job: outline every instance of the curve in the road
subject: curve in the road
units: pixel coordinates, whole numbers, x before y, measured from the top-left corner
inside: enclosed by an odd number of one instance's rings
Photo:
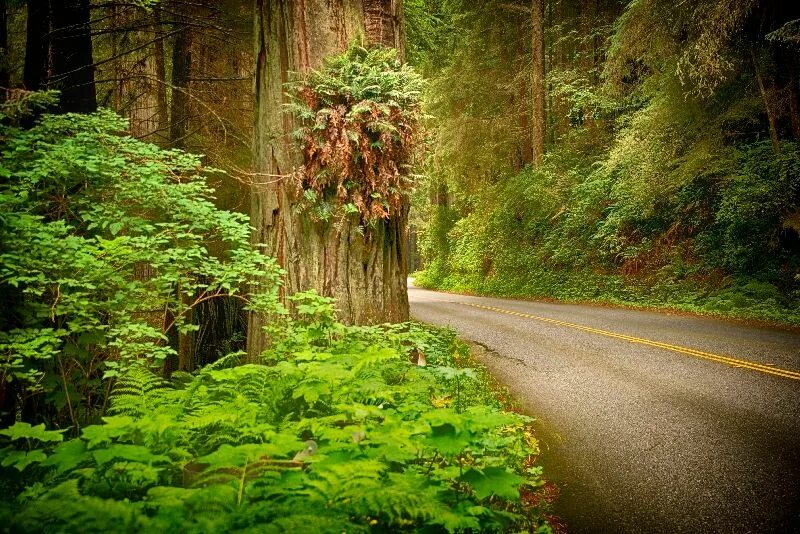
[[[555,511],[566,521],[569,532],[657,533],[696,532],[800,532],[800,333],[702,317],[626,309],[480,297],[426,291],[411,286],[408,293],[413,318],[454,328],[464,338],[486,348],[480,356],[492,373],[511,390],[526,411],[538,419],[538,433],[546,475],[562,489]]]
[[[618,333],[569,322],[504,309],[496,307],[464,302],[456,302],[457,304],[469,306],[544,322],[623,340],[633,343],[642,344],[713,361],[739,368],[744,368],[759,372],[796,380],[800,380],[800,372],[780,368],[761,364],[754,362],[702,351],[686,347],[664,343],[652,340]]]

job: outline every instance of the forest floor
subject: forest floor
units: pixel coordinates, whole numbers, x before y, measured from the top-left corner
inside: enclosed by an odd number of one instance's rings
[[[546,476],[560,487],[561,496],[554,507],[571,532],[797,531],[800,527],[800,433],[800,333],[710,318],[637,310],[488,298],[434,292],[410,287],[411,314],[418,320],[453,327],[463,337],[487,348],[481,359],[499,380],[508,386],[526,411],[539,418],[539,433]]]

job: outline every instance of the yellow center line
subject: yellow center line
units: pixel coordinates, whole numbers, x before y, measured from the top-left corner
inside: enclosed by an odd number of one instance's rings
[[[768,374],[796,380],[800,380],[800,372],[765,365],[754,362],[702,351],[694,349],[627,335],[569,322],[512,311],[494,307],[471,303],[459,302],[464,305],[496,312],[535,320],[588,332],[613,338],[624,340],[633,343],[646,345],[725,364],[735,367],[744,368]]]

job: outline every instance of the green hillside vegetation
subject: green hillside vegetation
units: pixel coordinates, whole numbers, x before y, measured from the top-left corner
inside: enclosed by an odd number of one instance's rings
[[[550,8],[546,30],[547,144],[540,166],[523,157],[529,105],[523,99],[530,54],[526,27],[517,25],[519,10],[488,0],[454,7],[452,3],[418,3],[436,6],[436,18],[420,16],[418,25],[437,37],[416,53],[432,80],[427,102],[433,141],[426,165],[430,184],[417,195],[424,270],[415,279],[423,287],[501,295],[658,306],[800,325],[800,124],[797,111],[799,49],[795,9],[784,3],[635,1],[625,6],[609,2]]]

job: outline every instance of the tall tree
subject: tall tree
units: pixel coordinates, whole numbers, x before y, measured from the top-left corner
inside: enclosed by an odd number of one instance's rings
[[[169,126],[169,112],[167,96],[166,71],[166,61],[164,41],[164,27],[162,21],[161,8],[160,4],[153,7],[152,16],[155,27],[156,37],[154,44],[154,49],[156,78],[156,91],[157,113],[158,130],[164,132]]]
[[[51,38],[52,76],[50,80],[51,87],[59,89],[61,93],[61,109],[66,112],[78,112],[87,113],[95,111],[97,108],[90,20],[90,0],[59,0],[51,3],[52,27]]]
[[[45,83],[48,74],[49,36],[49,0],[27,0],[27,14],[25,59],[23,81],[25,88],[32,91],[41,89]]]
[[[178,17],[175,40],[173,44],[172,67],[172,93],[170,131],[170,139],[172,146],[180,148],[184,147],[188,132],[189,114],[189,97],[188,90],[192,61],[191,38],[191,30],[185,15],[181,12]],[[177,10],[181,11],[185,7],[179,6]]]
[[[8,88],[10,84],[10,74],[8,56],[8,39],[7,16],[7,4],[6,0],[0,0],[0,89]],[[0,90],[0,103],[5,99],[5,92]]]
[[[345,322],[359,324],[406,320],[408,316],[407,277],[407,205],[402,213],[365,231],[359,226],[357,218],[349,218],[336,225],[315,222],[294,208],[295,200],[290,175],[301,162],[301,154],[290,137],[295,125],[293,118],[284,112],[284,85],[291,72],[304,73],[322,66],[324,58],[343,51],[351,40],[363,34],[370,44],[379,43],[396,47],[403,57],[402,0],[378,0],[361,3],[346,0],[291,2],[280,0],[256,0],[255,24],[256,38],[256,125],[254,135],[254,167],[260,178],[252,193],[252,222],[256,229],[254,240],[266,245],[266,252],[275,256],[287,273],[283,290],[286,294],[315,288],[319,293],[337,298],[340,319]],[[264,318],[254,316],[250,320],[248,350],[253,355],[265,345],[262,329]]]
[[[531,75],[532,121],[532,133],[533,159],[534,165],[540,164],[544,152],[546,128],[545,102],[544,21],[544,0],[532,0],[532,70]]]

